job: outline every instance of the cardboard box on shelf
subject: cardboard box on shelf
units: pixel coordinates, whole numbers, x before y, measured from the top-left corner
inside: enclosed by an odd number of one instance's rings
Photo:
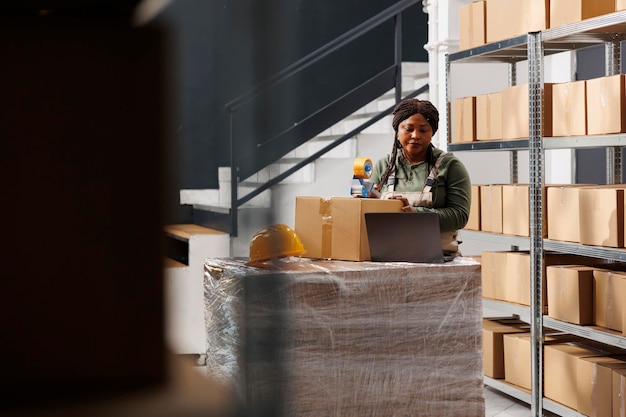
[[[556,319],[580,325],[590,325],[594,324],[593,294],[593,284],[594,280],[593,275],[594,267],[571,265],[551,265],[546,268],[548,301],[548,316]]]
[[[552,97],[553,136],[581,136],[587,134],[586,95],[586,82],[583,80],[556,84],[552,86],[553,99]]]
[[[364,213],[371,212],[401,212],[402,202],[398,200],[386,200],[344,197],[334,197],[328,198],[309,196],[296,196],[295,229],[307,252],[302,256],[310,258],[321,258],[358,261],[369,260],[370,256]]]
[[[486,41],[489,43],[526,34],[526,33],[548,29],[549,19],[549,0],[488,0],[486,6]]]
[[[459,6],[459,49],[462,50],[470,49],[485,44],[486,40],[485,12],[486,8],[484,0],[478,0],[465,5]]]
[[[589,416],[612,416],[612,396],[613,370],[620,369],[626,370],[626,362],[620,359],[608,356],[601,356],[597,357],[586,357],[580,358],[577,362],[577,406],[576,410],[580,413]]]
[[[481,255],[481,266],[482,292],[483,298],[499,300],[504,301],[506,297],[505,283],[506,281],[506,271],[507,251],[484,251]]]
[[[580,243],[580,216],[579,193],[582,186],[576,185],[546,185],[547,237],[552,240]]]
[[[529,113],[528,109],[529,101],[529,88],[528,84],[523,84],[519,85],[506,87],[502,90],[502,124],[503,128],[502,135],[503,139],[511,140],[516,139],[528,138],[529,134]],[[543,96],[542,136],[547,137],[552,137],[552,83],[544,83]]]
[[[526,323],[516,320],[496,320],[483,319],[483,365],[484,375],[496,379],[503,379],[505,376],[504,351],[504,335],[514,333],[525,333],[530,331],[530,326]]]
[[[532,32],[544,30],[550,28],[550,0],[527,0],[523,3],[526,8],[525,13],[523,17],[527,19],[525,23],[525,28],[526,32]]]
[[[531,276],[530,254],[526,251],[519,251],[517,252],[509,252],[507,255],[506,266],[505,301],[523,305],[530,306],[531,296],[530,290],[531,286]],[[549,252],[544,254],[542,281],[542,288],[547,288],[546,272],[546,268],[551,265],[583,265],[585,266],[597,264],[597,259],[576,255]],[[542,292],[544,312],[547,313],[548,304],[547,291]]]
[[[544,346],[544,393],[545,397],[564,405],[575,410],[578,409],[578,402],[577,365],[580,358],[585,357],[604,356],[604,353],[586,346],[568,343],[560,343],[556,344],[548,344]]]
[[[510,333],[503,335],[504,357],[504,361],[505,381],[509,383],[530,391],[532,385],[531,382],[531,354],[530,333]]]
[[[616,75],[586,80],[587,111],[587,135],[609,134],[626,132],[625,74]]]
[[[490,43],[513,37],[523,33],[521,16],[523,12],[523,0],[488,0],[486,4],[486,42]]]
[[[455,99],[453,103],[454,114],[453,115],[453,128],[452,143],[458,143],[471,142],[475,140],[475,97],[472,96]]]
[[[593,271],[594,317],[595,325],[619,331],[623,331],[623,303],[624,287],[626,284],[626,272],[612,271],[598,268]]]
[[[502,92],[495,92],[476,96],[476,140],[498,140],[502,139]]]
[[[558,27],[578,22],[590,18],[610,13],[615,11],[615,0],[550,0],[550,28]]]
[[[502,209],[502,185],[494,184],[480,185],[481,217],[481,230],[487,232],[498,233],[502,233],[502,218],[503,214]]]
[[[531,390],[531,333],[510,333],[503,336],[504,348],[505,381],[527,390]],[[545,333],[544,347],[553,344],[558,344],[567,342],[578,339],[572,335],[549,331]]]
[[[466,223],[465,229],[478,231],[481,230],[480,217],[481,206],[480,195],[480,185],[471,185],[471,202],[469,215],[467,225]]]
[[[612,369],[612,417],[623,417],[626,413],[626,369],[618,369]]]
[[[505,234],[520,236],[530,236],[530,188],[528,184],[507,184],[502,186],[502,233]],[[543,213],[542,226],[542,236],[546,238],[547,222],[544,208]],[[543,193],[545,196],[545,187]]]
[[[614,186],[584,187],[580,189],[579,193],[580,227],[580,244],[620,248],[624,246],[624,190],[623,186],[616,185]]]

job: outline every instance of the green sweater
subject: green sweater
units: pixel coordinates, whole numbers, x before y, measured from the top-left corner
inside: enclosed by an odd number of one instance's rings
[[[412,208],[417,212],[434,212],[438,213],[441,231],[452,231],[462,229],[468,221],[471,199],[471,183],[469,175],[463,163],[450,152],[444,157],[438,169],[436,185],[433,189],[433,208],[419,207]],[[396,180],[395,191],[399,193],[406,192],[422,192],[428,173],[427,163],[423,162],[415,165],[410,165],[400,151],[396,158]],[[387,166],[390,154],[376,162],[371,179],[375,184],[379,182]],[[443,152],[439,149],[433,148],[435,160]],[[385,184],[380,192],[387,192],[387,185]]]

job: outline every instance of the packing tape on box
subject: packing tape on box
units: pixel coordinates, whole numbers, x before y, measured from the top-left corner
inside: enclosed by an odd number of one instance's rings
[[[356,158],[354,162],[353,169],[353,173],[355,178],[365,179],[369,179],[372,175],[373,165],[371,158]]]
[[[330,198],[324,198],[320,200],[320,206],[319,213],[321,217],[322,221],[322,233],[321,252],[322,258],[328,259],[331,258],[332,252],[332,219],[331,212],[332,206]]]

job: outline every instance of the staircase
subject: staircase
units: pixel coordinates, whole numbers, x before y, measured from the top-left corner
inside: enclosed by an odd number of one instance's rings
[[[238,211],[239,225],[239,234],[231,240],[231,256],[240,256],[247,257],[249,253],[249,240],[256,230],[269,224],[282,223],[293,226],[296,195],[335,196],[349,196],[353,162],[356,157],[369,157],[374,161],[390,152],[393,139],[393,130],[391,126],[391,116],[387,116],[363,131],[355,137],[346,141],[314,162],[305,166],[270,189],[266,190],[243,205]],[[360,125],[395,103],[395,92],[391,90],[376,100],[368,104],[304,144],[283,156],[280,160],[241,182],[238,191],[239,195],[243,196],[280,174],[291,168],[299,162]],[[193,206],[194,222],[209,227],[211,223],[205,220],[210,213],[222,213],[227,216],[231,207],[230,168],[224,167],[219,169],[219,190],[180,190],[180,203]],[[407,94],[428,83],[428,63],[402,63],[402,88]]]

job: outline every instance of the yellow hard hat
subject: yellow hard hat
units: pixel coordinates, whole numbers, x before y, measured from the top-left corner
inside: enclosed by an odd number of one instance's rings
[[[274,224],[260,229],[252,236],[250,243],[250,260],[247,264],[251,265],[272,259],[277,258],[302,255],[306,251],[299,237],[292,228],[284,224]]]

